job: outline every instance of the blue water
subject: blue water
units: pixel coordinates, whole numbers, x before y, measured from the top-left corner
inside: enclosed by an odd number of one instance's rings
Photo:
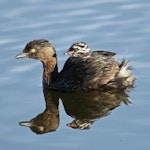
[[[150,2],[147,0],[103,0],[99,1],[95,0],[72,1],[61,0],[63,1],[37,0],[18,0],[14,1],[4,0],[0,0],[0,45],[1,49],[0,62],[0,125],[1,132],[0,135],[0,150],[17,149],[28,150],[59,149],[63,150],[70,149],[84,149],[89,150],[93,149],[140,150],[150,150],[150,102],[149,100],[150,94],[149,90],[150,82],[149,78],[150,74],[150,61],[149,57],[150,53],[149,49],[150,47],[149,41],[150,37]],[[136,82],[134,90],[129,93],[132,103],[128,106],[122,104],[121,106],[112,111],[111,115],[98,120],[92,125],[91,129],[82,131],[69,128],[66,124],[74,120],[65,113],[61,100],[59,105],[60,117],[60,123],[57,131],[41,135],[37,135],[26,127],[18,126],[20,121],[30,120],[45,109],[44,97],[41,86],[42,78],[42,67],[40,62],[27,59],[15,60],[14,56],[22,51],[26,43],[31,40],[41,38],[45,38],[50,40],[56,48],[58,56],[58,65],[60,71],[67,57],[62,54],[74,43],[78,41],[83,41],[87,42],[91,49],[96,50],[100,49],[117,52],[117,58],[121,60],[125,56],[130,59],[130,63],[133,67],[136,78]]]

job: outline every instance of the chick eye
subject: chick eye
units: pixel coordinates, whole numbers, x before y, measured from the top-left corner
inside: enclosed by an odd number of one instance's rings
[[[84,45],[80,45],[81,48],[84,48],[86,46]]]
[[[36,51],[36,49],[32,49],[31,48],[30,53],[35,53]]]

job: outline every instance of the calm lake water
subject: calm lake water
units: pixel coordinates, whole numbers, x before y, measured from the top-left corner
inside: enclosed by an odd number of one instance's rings
[[[1,21],[0,26],[0,45],[1,49],[0,62],[0,126],[1,130],[0,137],[0,150],[14,149],[29,150],[45,150],[52,149],[59,150],[73,149],[89,150],[93,149],[114,150],[150,150],[150,103],[149,99],[150,95],[149,89],[150,85],[150,57],[150,0],[106,0],[96,1],[98,0],[68,1],[64,0],[60,1],[44,0],[18,0],[14,1],[4,0],[0,0],[0,17]],[[75,120],[70,116],[70,110],[73,104],[74,95],[69,97],[72,101],[69,105],[63,101],[59,101],[59,125],[55,132],[51,132],[44,134],[37,135],[28,128],[20,126],[18,123],[22,121],[27,121],[35,117],[45,110],[45,104],[42,87],[42,66],[40,62],[27,59],[15,60],[14,56],[21,52],[28,41],[41,38],[49,39],[57,49],[59,70],[61,70],[67,57],[62,54],[74,43],[78,41],[83,41],[87,42],[91,49],[96,50],[101,49],[109,51],[117,52],[117,58],[121,60],[125,56],[130,60],[130,64],[133,66],[136,79],[135,88],[129,93],[131,104],[127,105],[123,104],[112,111],[110,115],[95,120],[90,129],[85,130],[73,129],[65,125]],[[82,104],[81,100],[77,105]],[[72,116],[75,115],[73,111]]]

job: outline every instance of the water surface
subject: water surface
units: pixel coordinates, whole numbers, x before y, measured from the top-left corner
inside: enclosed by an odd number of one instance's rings
[[[14,1],[2,0],[0,3],[1,32],[0,41],[1,50],[0,63],[0,112],[1,123],[0,150],[13,149],[23,149],[21,150],[34,149],[39,150],[46,149],[90,149],[114,149],[149,150],[150,146],[149,142],[150,136],[150,123],[149,115],[150,113],[149,90],[150,80],[149,82],[150,70],[149,56],[150,22],[150,2],[146,0],[141,1],[137,0],[132,1],[128,0],[106,0],[99,1],[95,0],[91,1],[87,0],[80,1],[68,1],[62,0],[61,2],[55,1],[41,0],[22,0]],[[39,61],[25,59],[15,60],[14,56],[21,52],[28,41],[41,38],[45,38],[50,40],[57,50],[59,71],[62,67],[67,58],[63,53],[74,43],[78,41],[83,41],[87,42],[91,49],[96,50],[101,49],[109,51],[118,52],[116,57],[120,60],[125,56],[130,60],[130,64],[133,66],[136,79],[135,89],[129,93],[132,104],[128,106],[123,104],[119,107],[113,110],[111,114],[95,121],[89,130],[80,130],[71,128],[65,125],[74,119],[66,114],[62,100],[59,104],[60,121],[59,126],[55,132],[51,132],[41,135],[37,135],[27,128],[19,126],[18,122],[30,120],[45,110],[45,103],[43,93],[41,86],[42,76],[42,67]]]

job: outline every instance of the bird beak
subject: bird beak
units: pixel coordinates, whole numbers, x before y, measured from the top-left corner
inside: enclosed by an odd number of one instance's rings
[[[74,51],[68,51],[63,54],[65,55],[72,55],[76,52]]]
[[[65,55],[69,55],[67,50],[64,54]]]
[[[33,126],[33,124],[29,121],[25,122],[20,122],[19,125],[29,127]]]
[[[68,55],[68,52],[65,52],[64,55]]]
[[[18,59],[21,58],[28,57],[28,54],[30,53],[26,53],[22,52],[24,53],[19,54],[14,58]]]

